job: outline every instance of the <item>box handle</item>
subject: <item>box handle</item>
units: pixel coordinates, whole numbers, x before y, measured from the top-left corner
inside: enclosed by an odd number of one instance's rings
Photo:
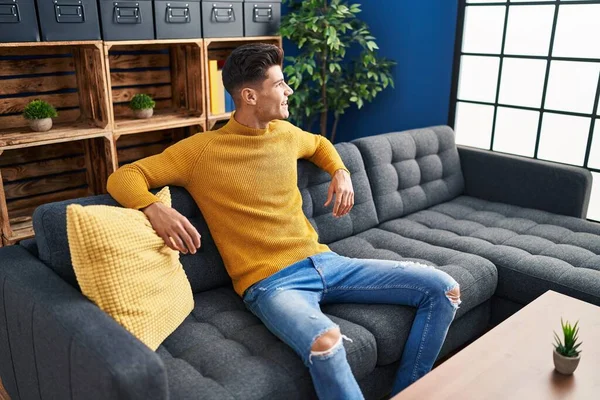
[[[166,23],[191,23],[190,15],[189,4],[187,4],[183,7],[176,7],[172,6],[168,2],[166,13]]]
[[[141,11],[139,7],[139,3],[137,3],[133,6],[121,5],[117,2],[113,2],[113,22],[117,24],[142,24],[142,16]]]
[[[232,6],[226,7],[217,7],[216,4],[213,4],[212,15],[213,13],[213,18],[216,22],[221,23],[235,22],[235,15],[234,10]]]
[[[84,8],[82,2],[83,1],[64,1],[54,0],[55,17],[57,23],[85,23],[85,18]]]
[[[0,4],[0,23],[19,23],[21,20],[19,11],[18,4],[14,4],[16,0],[13,0],[13,3],[8,4],[4,3]]]
[[[254,10],[253,21],[257,23],[268,23],[272,21],[273,19],[272,4],[267,7],[261,7],[257,5],[254,5]]]

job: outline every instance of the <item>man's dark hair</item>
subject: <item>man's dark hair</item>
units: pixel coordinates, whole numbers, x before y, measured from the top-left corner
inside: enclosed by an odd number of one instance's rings
[[[222,71],[222,76],[224,87],[233,97],[237,97],[237,91],[245,85],[250,85],[261,84],[267,77],[267,72],[270,67],[277,65],[282,66],[283,56],[283,50],[279,47],[271,44],[259,43],[254,43],[237,47],[230,55],[226,61]]]

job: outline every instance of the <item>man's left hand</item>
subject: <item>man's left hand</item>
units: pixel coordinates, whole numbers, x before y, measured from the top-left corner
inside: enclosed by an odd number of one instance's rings
[[[334,217],[340,217],[346,215],[352,208],[354,204],[354,192],[350,176],[347,171],[340,169],[335,172],[334,174],[328,190],[328,197],[324,206],[328,207],[333,199],[335,193],[335,201],[333,209],[333,213]]]

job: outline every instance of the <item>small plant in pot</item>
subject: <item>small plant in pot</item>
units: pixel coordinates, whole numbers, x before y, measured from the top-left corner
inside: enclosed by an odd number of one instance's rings
[[[582,343],[578,342],[578,321],[572,327],[568,320],[565,324],[561,317],[561,324],[564,337],[564,343],[554,331],[556,342],[554,348],[553,357],[555,368],[559,373],[566,375],[571,375],[575,370],[579,363],[581,350],[578,349]]]
[[[145,94],[135,94],[129,104],[129,106],[133,111],[135,117],[137,118],[144,119],[152,117],[153,113],[153,110],[155,106],[155,102],[149,95]]]
[[[42,100],[32,100],[24,109],[23,114],[24,118],[28,120],[30,128],[34,131],[39,132],[44,132],[50,130],[52,127],[52,118],[57,117],[58,113],[54,107],[48,103]]]

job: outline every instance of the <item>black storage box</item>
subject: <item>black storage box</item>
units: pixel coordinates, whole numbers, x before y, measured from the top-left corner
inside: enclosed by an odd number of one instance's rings
[[[244,36],[271,36],[279,34],[279,30],[281,18],[281,0],[244,0]]]
[[[192,38],[202,38],[202,24],[200,6],[200,0],[178,1],[154,0],[154,18],[156,30],[156,39],[163,39]]]
[[[151,0],[126,1],[112,0],[99,0],[100,11],[102,24],[102,35],[104,40],[108,41],[131,40],[151,40],[155,38],[154,31],[154,20]]]
[[[224,37],[242,37],[244,32],[243,25],[243,8],[242,0],[225,1],[218,1],[202,0],[202,21],[203,35],[205,38]]]
[[[0,0],[0,42],[22,42],[39,41],[40,39],[36,13],[34,0]]]
[[[68,41],[101,40],[99,21],[96,0],[36,0],[38,9],[42,40],[47,41]]]

